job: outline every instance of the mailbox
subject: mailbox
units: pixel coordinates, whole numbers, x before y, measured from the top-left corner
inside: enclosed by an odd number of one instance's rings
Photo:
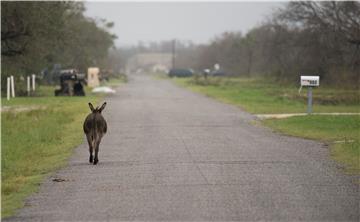
[[[312,88],[316,86],[319,86],[320,77],[318,76],[301,76],[300,81],[300,86],[301,84],[299,91],[299,95],[303,86],[307,87],[308,91],[307,93],[308,99],[308,105],[307,112],[309,115],[312,111]]]
[[[300,82],[301,86],[308,86],[310,87],[319,86],[320,77],[318,76],[301,76],[301,80]]]

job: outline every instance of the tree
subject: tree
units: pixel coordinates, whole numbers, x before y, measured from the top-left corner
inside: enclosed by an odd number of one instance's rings
[[[85,17],[83,13],[85,9],[82,2],[35,2],[27,1],[23,2],[15,1],[11,2],[1,2],[1,23],[2,27],[1,31],[2,77],[12,74],[16,76],[27,75],[31,73],[38,73],[43,69],[60,63],[63,67],[76,68],[85,71],[88,66],[101,66],[107,58],[109,49],[113,46],[113,42],[116,36],[110,33],[110,30],[115,24],[102,19],[98,21]]]
[[[359,83],[359,74],[360,58],[359,54],[360,48],[360,2],[318,2],[308,1],[306,2],[291,2],[284,8],[280,10],[274,17],[282,26],[288,27],[291,31],[296,30],[302,34],[302,41],[307,41],[311,47],[319,49],[318,51],[311,50],[313,54],[307,54],[311,59],[318,60],[317,66],[324,74],[325,79],[330,79],[334,80],[342,77],[338,74],[343,73],[342,80],[352,82]],[[304,37],[309,37],[316,41],[311,42]],[[297,40],[297,45],[301,44],[301,40]]]

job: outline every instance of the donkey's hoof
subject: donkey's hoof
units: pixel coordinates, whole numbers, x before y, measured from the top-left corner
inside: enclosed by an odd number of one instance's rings
[[[93,165],[94,164],[95,166],[98,162],[98,159],[94,159]]]
[[[90,156],[89,158],[89,162],[92,163],[93,163],[93,156]]]

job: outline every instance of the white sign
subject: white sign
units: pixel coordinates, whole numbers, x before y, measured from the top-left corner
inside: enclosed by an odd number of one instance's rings
[[[300,82],[301,86],[319,86],[320,81],[320,77],[318,76],[301,76],[301,80]]]
[[[215,70],[219,70],[220,69],[220,65],[219,64],[215,64],[214,67]]]

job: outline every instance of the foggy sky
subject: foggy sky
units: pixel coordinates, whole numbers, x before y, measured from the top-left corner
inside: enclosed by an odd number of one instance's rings
[[[126,46],[135,45],[140,41],[157,41],[173,39],[186,40],[191,40],[196,43],[206,43],[217,35],[227,31],[239,31],[246,33],[248,30],[264,21],[266,15],[270,14],[274,8],[280,7],[283,3],[275,2],[226,2],[222,3],[212,2],[208,3],[202,2],[193,3],[189,2],[164,2],[152,3],[148,2],[144,3],[110,2],[85,2],[87,10],[85,14],[90,17],[97,18],[104,18],[115,23],[115,27],[111,30],[119,37],[116,41],[116,46]]]

